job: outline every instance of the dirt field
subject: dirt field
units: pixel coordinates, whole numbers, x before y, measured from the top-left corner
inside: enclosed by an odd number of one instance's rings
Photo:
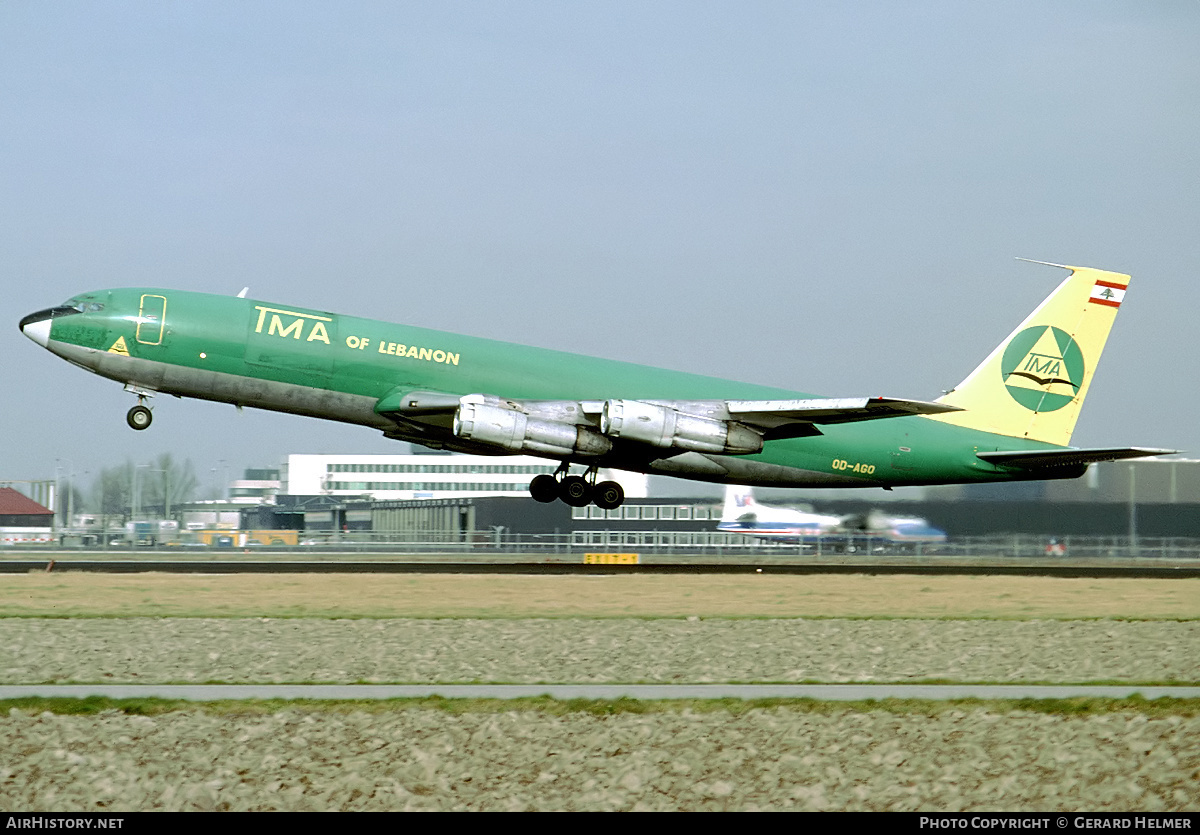
[[[1026,620],[623,618],[386,618],[142,618],[0,618],[0,680],[7,684],[220,682],[233,683],[585,683],[846,682],[1123,683],[1200,683],[1200,621]]]
[[[0,576],[0,617],[132,617],[136,616],[380,618],[707,617],[825,618],[830,617],[987,619],[1200,619],[1200,580],[1092,579],[981,577],[735,575],[660,576],[638,575],[576,576],[323,574],[319,575],[217,575],[40,573]]]
[[[108,575],[58,572],[0,576],[0,681],[674,681],[783,680],[1200,681],[1200,580],[1085,580],[995,577],[745,576],[223,575]],[[684,810],[808,809],[1038,811],[1196,811],[1200,806],[1200,723],[1193,703],[1117,705],[1098,714],[1073,703],[1036,711],[965,703],[940,709],[800,705],[606,710],[495,706],[464,710],[398,702],[353,712],[318,705],[211,711],[193,708],[143,716],[112,709],[93,715],[55,715],[47,703],[12,707],[0,720],[0,806],[14,810],[282,809],[347,810],[455,809]]]
[[[781,707],[736,712],[676,711],[598,715],[580,710],[553,716],[537,710],[502,710],[460,713],[418,708],[346,713],[287,708],[264,716],[181,711],[150,717],[111,712],[88,717],[13,711],[4,719],[0,747],[0,808],[25,811],[222,810],[700,810],[1189,811],[1198,810],[1200,717],[1149,718],[1139,713],[1065,716],[966,708],[926,715],[838,709],[823,715]]]

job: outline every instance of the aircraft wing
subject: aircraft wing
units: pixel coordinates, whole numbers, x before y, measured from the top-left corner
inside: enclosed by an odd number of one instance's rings
[[[396,436],[425,443],[442,439],[446,448],[489,446],[521,451],[592,456],[605,455],[616,441],[631,453],[644,446],[727,454],[750,454],[760,451],[764,441],[820,435],[818,426],[960,410],[956,407],[930,402],[892,398],[823,398],[780,400],[522,400],[475,393],[460,395],[442,392],[396,389],[379,400],[374,410],[397,423]]]
[[[1071,467],[1101,462],[1174,454],[1177,450],[1132,448],[1063,449],[977,452],[977,457],[989,463],[1029,470],[1035,470],[1062,467]]]

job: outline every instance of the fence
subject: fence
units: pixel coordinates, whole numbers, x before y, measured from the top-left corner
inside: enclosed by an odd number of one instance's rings
[[[743,535],[708,531],[576,531],[571,533],[517,536],[498,530],[470,534],[338,532],[304,536],[298,545],[266,545],[256,542],[179,546],[132,549],[104,543],[71,549],[91,554],[101,551],[135,550],[161,558],[180,553],[217,555],[226,552],[286,555],[290,559],[347,553],[394,554],[398,557],[414,554],[462,554],[485,560],[491,555],[547,557],[558,555],[569,559],[598,551],[637,552],[644,555],[705,558],[786,559],[862,556],[954,557],[977,560],[1027,558],[1084,560],[1131,559],[1200,560],[1200,538],[1065,537],[1055,540],[1029,535],[1001,535],[982,537],[965,537],[942,543],[900,542],[872,536],[815,537],[803,542],[769,541]],[[1,550],[8,554],[38,550],[60,550],[59,544],[15,544]]]

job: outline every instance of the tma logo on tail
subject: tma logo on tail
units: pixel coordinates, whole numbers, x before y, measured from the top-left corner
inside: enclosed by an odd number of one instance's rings
[[[1085,361],[1078,343],[1066,332],[1055,326],[1030,326],[1012,339],[1004,353],[1001,365],[1001,374],[1008,392],[1019,404],[1032,411],[1044,412],[1058,410],[1071,402],[1078,392],[1085,376]]]

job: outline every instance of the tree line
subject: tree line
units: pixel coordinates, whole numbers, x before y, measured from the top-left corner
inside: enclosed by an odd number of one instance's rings
[[[143,518],[172,518],[180,505],[196,500],[199,492],[199,482],[191,460],[178,461],[169,453],[163,453],[148,463],[136,464],[131,460],[115,466],[102,469],[87,488],[80,490],[74,484],[63,491],[62,510],[67,510],[68,494],[75,513],[88,512],[106,517],[131,518],[136,514]]]

